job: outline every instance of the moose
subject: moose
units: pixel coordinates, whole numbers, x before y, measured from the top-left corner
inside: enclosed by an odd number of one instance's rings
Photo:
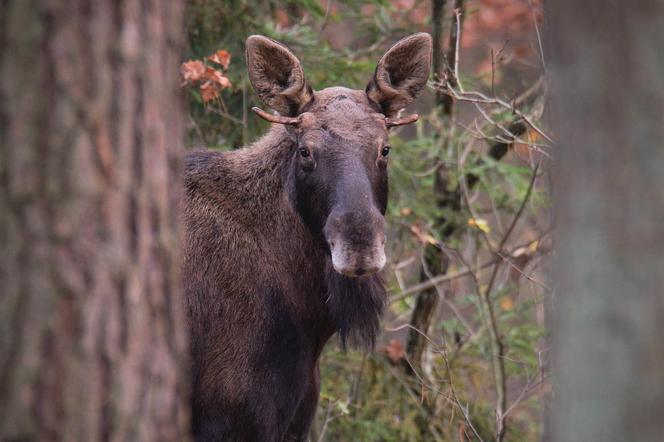
[[[365,90],[331,87],[316,92],[306,81],[300,62],[286,46],[264,36],[252,35],[245,41],[249,79],[262,102],[279,114],[253,109],[261,117],[273,123],[268,133],[249,147],[227,152],[193,151],[186,156],[183,200],[184,246],[183,279],[190,332],[192,368],[192,421],[194,436],[198,441],[306,441],[319,396],[319,357],[327,341],[337,332],[343,345],[372,349],[379,330],[379,320],[387,296],[379,272],[385,264],[386,227],[384,217],[388,203],[388,128],[414,122],[418,116],[399,117],[399,112],[415,99],[428,80],[431,62],[432,39],[424,32],[401,39],[384,54]]]

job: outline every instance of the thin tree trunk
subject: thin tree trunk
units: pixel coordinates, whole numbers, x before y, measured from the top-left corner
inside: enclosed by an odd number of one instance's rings
[[[661,441],[664,436],[664,340],[661,335],[664,317],[664,45],[664,3],[654,0],[642,0],[630,2],[590,0],[584,1],[560,0],[550,3],[548,36],[551,47],[554,128],[557,134],[556,204],[557,208],[557,282],[554,330],[554,376],[555,392],[552,432],[554,441]]]
[[[428,343],[424,335],[428,334],[439,303],[438,290],[434,287],[423,291],[417,295],[413,312],[410,321],[411,328],[408,335],[406,348],[408,359],[405,364],[406,373],[415,375],[415,371],[424,377],[423,359]],[[446,59],[444,48],[444,21],[446,0],[432,0],[433,50],[433,62],[434,78],[441,80],[450,76],[449,66],[455,63],[455,43],[458,33],[457,24],[453,11],[448,47],[448,59]],[[448,188],[450,170],[442,166],[436,172],[434,187],[436,195],[436,204],[440,210],[451,209],[460,210],[460,192]],[[431,277],[445,274],[449,266],[449,260],[438,245],[427,245],[424,252],[425,267],[421,272],[420,281],[428,281]],[[439,115],[444,124],[446,133],[438,135],[444,149],[449,143],[454,112],[454,100],[450,96],[438,91],[435,96]],[[448,238],[456,229],[445,218],[437,219],[435,227],[440,230],[441,236]],[[454,0],[454,9],[464,10],[464,0]]]
[[[439,302],[437,291],[434,287],[419,293],[416,298],[415,305],[410,321],[411,328],[408,333],[406,349],[408,358],[404,365],[406,373],[412,375],[423,372],[422,367],[422,361],[427,345],[427,341],[424,335],[428,334],[435,313]],[[435,80],[442,80],[445,76],[445,70],[446,64],[444,50],[444,21],[446,0],[432,0],[433,67]],[[447,265],[443,263],[444,255],[438,246],[427,245],[424,252],[426,269],[422,268],[420,277],[421,281],[426,281],[432,275],[445,274]],[[437,203],[441,204],[448,190],[441,185],[441,178],[446,172],[441,169],[436,172],[435,186],[438,197]],[[441,117],[446,120],[450,117],[443,110],[447,101],[447,97],[439,91],[436,95],[436,101]]]
[[[164,0],[130,0],[70,1],[4,0],[0,6],[0,440],[180,440],[188,436],[186,365],[186,341],[179,280],[177,202],[180,185],[181,129],[177,67],[182,39],[181,2]]]

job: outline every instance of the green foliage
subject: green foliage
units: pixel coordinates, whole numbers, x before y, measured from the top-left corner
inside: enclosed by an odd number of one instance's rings
[[[354,51],[350,49],[334,50],[320,32],[325,22],[356,15],[360,4],[376,4],[382,11],[388,8],[388,3],[384,0],[361,2],[354,0],[344,2],[347,12],[331,18],[317,0],[267,1],[237,0],[190,0],[186,12],[189,46],[186,59],[201,59],[216,50],[224,48],[233,55],[227,74],[234,86],[223,93],[220,102],[213,106],[206,106],[197,93],[191,93],[188,98],[191,124],[188,132],[190,143],[222,148],[236,148],[254,140],[265,131],[267,125],[246,111],[253,106],[262,106],[249,83],[246,73],[244,42],[250,34],[263,34],[284,43],[294,51],[303,64],[308,80],[318,89],[334,85],[363,88],[369,79],[379,55],[374,51]],[[383,19],[361,20],[361,32],[369,40],[384,26]],[[283,19],[294,24],[287,27],[279,26],[277,19],[277,10]],[[210,110],[211,107],[219,109],[231,118]]]
[[[418,424],[419,419],[426,418],[416,398],[403,387],[403,376],[381,356],[370,356],[362,357],[355,352],[345,354],[334,346],[329,346],[322,360],[321,375],[324,381],[320,410],[323,423],[328,418],[326,441],[348,441],[360,439],[364,441],[422,441],[425,437]],[[347,403],[349,397],[353,401],[348,407],[348,413],[331,408],[331,413],[327,413],[331,401],[343,401]]]

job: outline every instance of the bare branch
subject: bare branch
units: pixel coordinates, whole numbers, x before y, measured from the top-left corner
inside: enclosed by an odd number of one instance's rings
[[[464,419],[473,432],[480,442],[483,442],[483,440],[473,425],[469,415],[467,407],[462,406],[455,389],[452,377],[451,368],[448,360],[447,355],[442,347],[440,353],[442,357],[445,364],[446,371],[448,375],[448,382],[450,386],[450,390],[453,398],[458,408],[460,409]]]
[[[504,352],[503,344],[497,329],[497,325],[491,300],[491,294],[500,264],[500,262],[496,261],[487,287],[482,297],[487,314],[486,318],[488,322],[488,329],[490,333],[493,365],[496,390],[496,429],[495,433],[497,441],[502,441],[505,432],[506,386],[505,371],[503,358]],[[498,248],[498,256],[502,253],[504,247],[511,234],[522,215],[529,200],[539,171],[540,164],[539,162],[534,171],[525,196],[507,231],[505,232]]]
[[[210,106],[211,107],[206,107],[206,111],[212,112],[222,117],[227,119],[232,122],[238,124],[243,125],[244,123],[243,121],[231,115],[224,111]]]
[[[399,293],[391,297],[389,301],[390,304],[395,303],[411,295],[443,283],[451,281],[455,279],[467,276],[472,272],[488,267],[495,263],[495,260],[490,260],[472,269],[466,268],[456,273],[436,276],[424,282],[419,283],[405,289]]]
[[[433,83],[433,88],[451,96],[455,99],[461,101],[489,105],[496,105],[508,110],[522,119],[535,131],[549,142],[554,143],[553,139],[542,130],[538,126],[534,124],[530,118],[512,104],[505,101],[497,97],[491,98],[480,92],[474,91],[465,92],[463,91],[456,91],[448,81],[446,84],[442,85],[439,83]]]
[[[453,29],[451,39],[454,43],[454,58],[453,62],[454,70],[454,76],[455,82],[458,86],[461,91],[463,91],[462,85],[460,81],[459,70],[459,58],[460,43],[462,35],[461,18],[462,12],[464,5],[464,1],[457,1],[455,4],[454,14],[455,16],[455,26]]]
[[[527,274],[523,270],[513,263],[509,257],[502,254],[501,252],[496,253],[504,260],[514,269],[519,273],[525,278],[530,281],[538,285],[548,291],[552,289],[542,282]]]

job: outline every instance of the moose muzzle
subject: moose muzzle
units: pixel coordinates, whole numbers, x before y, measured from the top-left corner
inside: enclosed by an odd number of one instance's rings
[[[377,209],[371,207],[337,213],[333,212],[329,217],[325,227],[325,234],[330,250],[333,267],[337,272],[350,277],[358,277],[375,273],[381,270],[386,262],[385,247],[385,220]]]

